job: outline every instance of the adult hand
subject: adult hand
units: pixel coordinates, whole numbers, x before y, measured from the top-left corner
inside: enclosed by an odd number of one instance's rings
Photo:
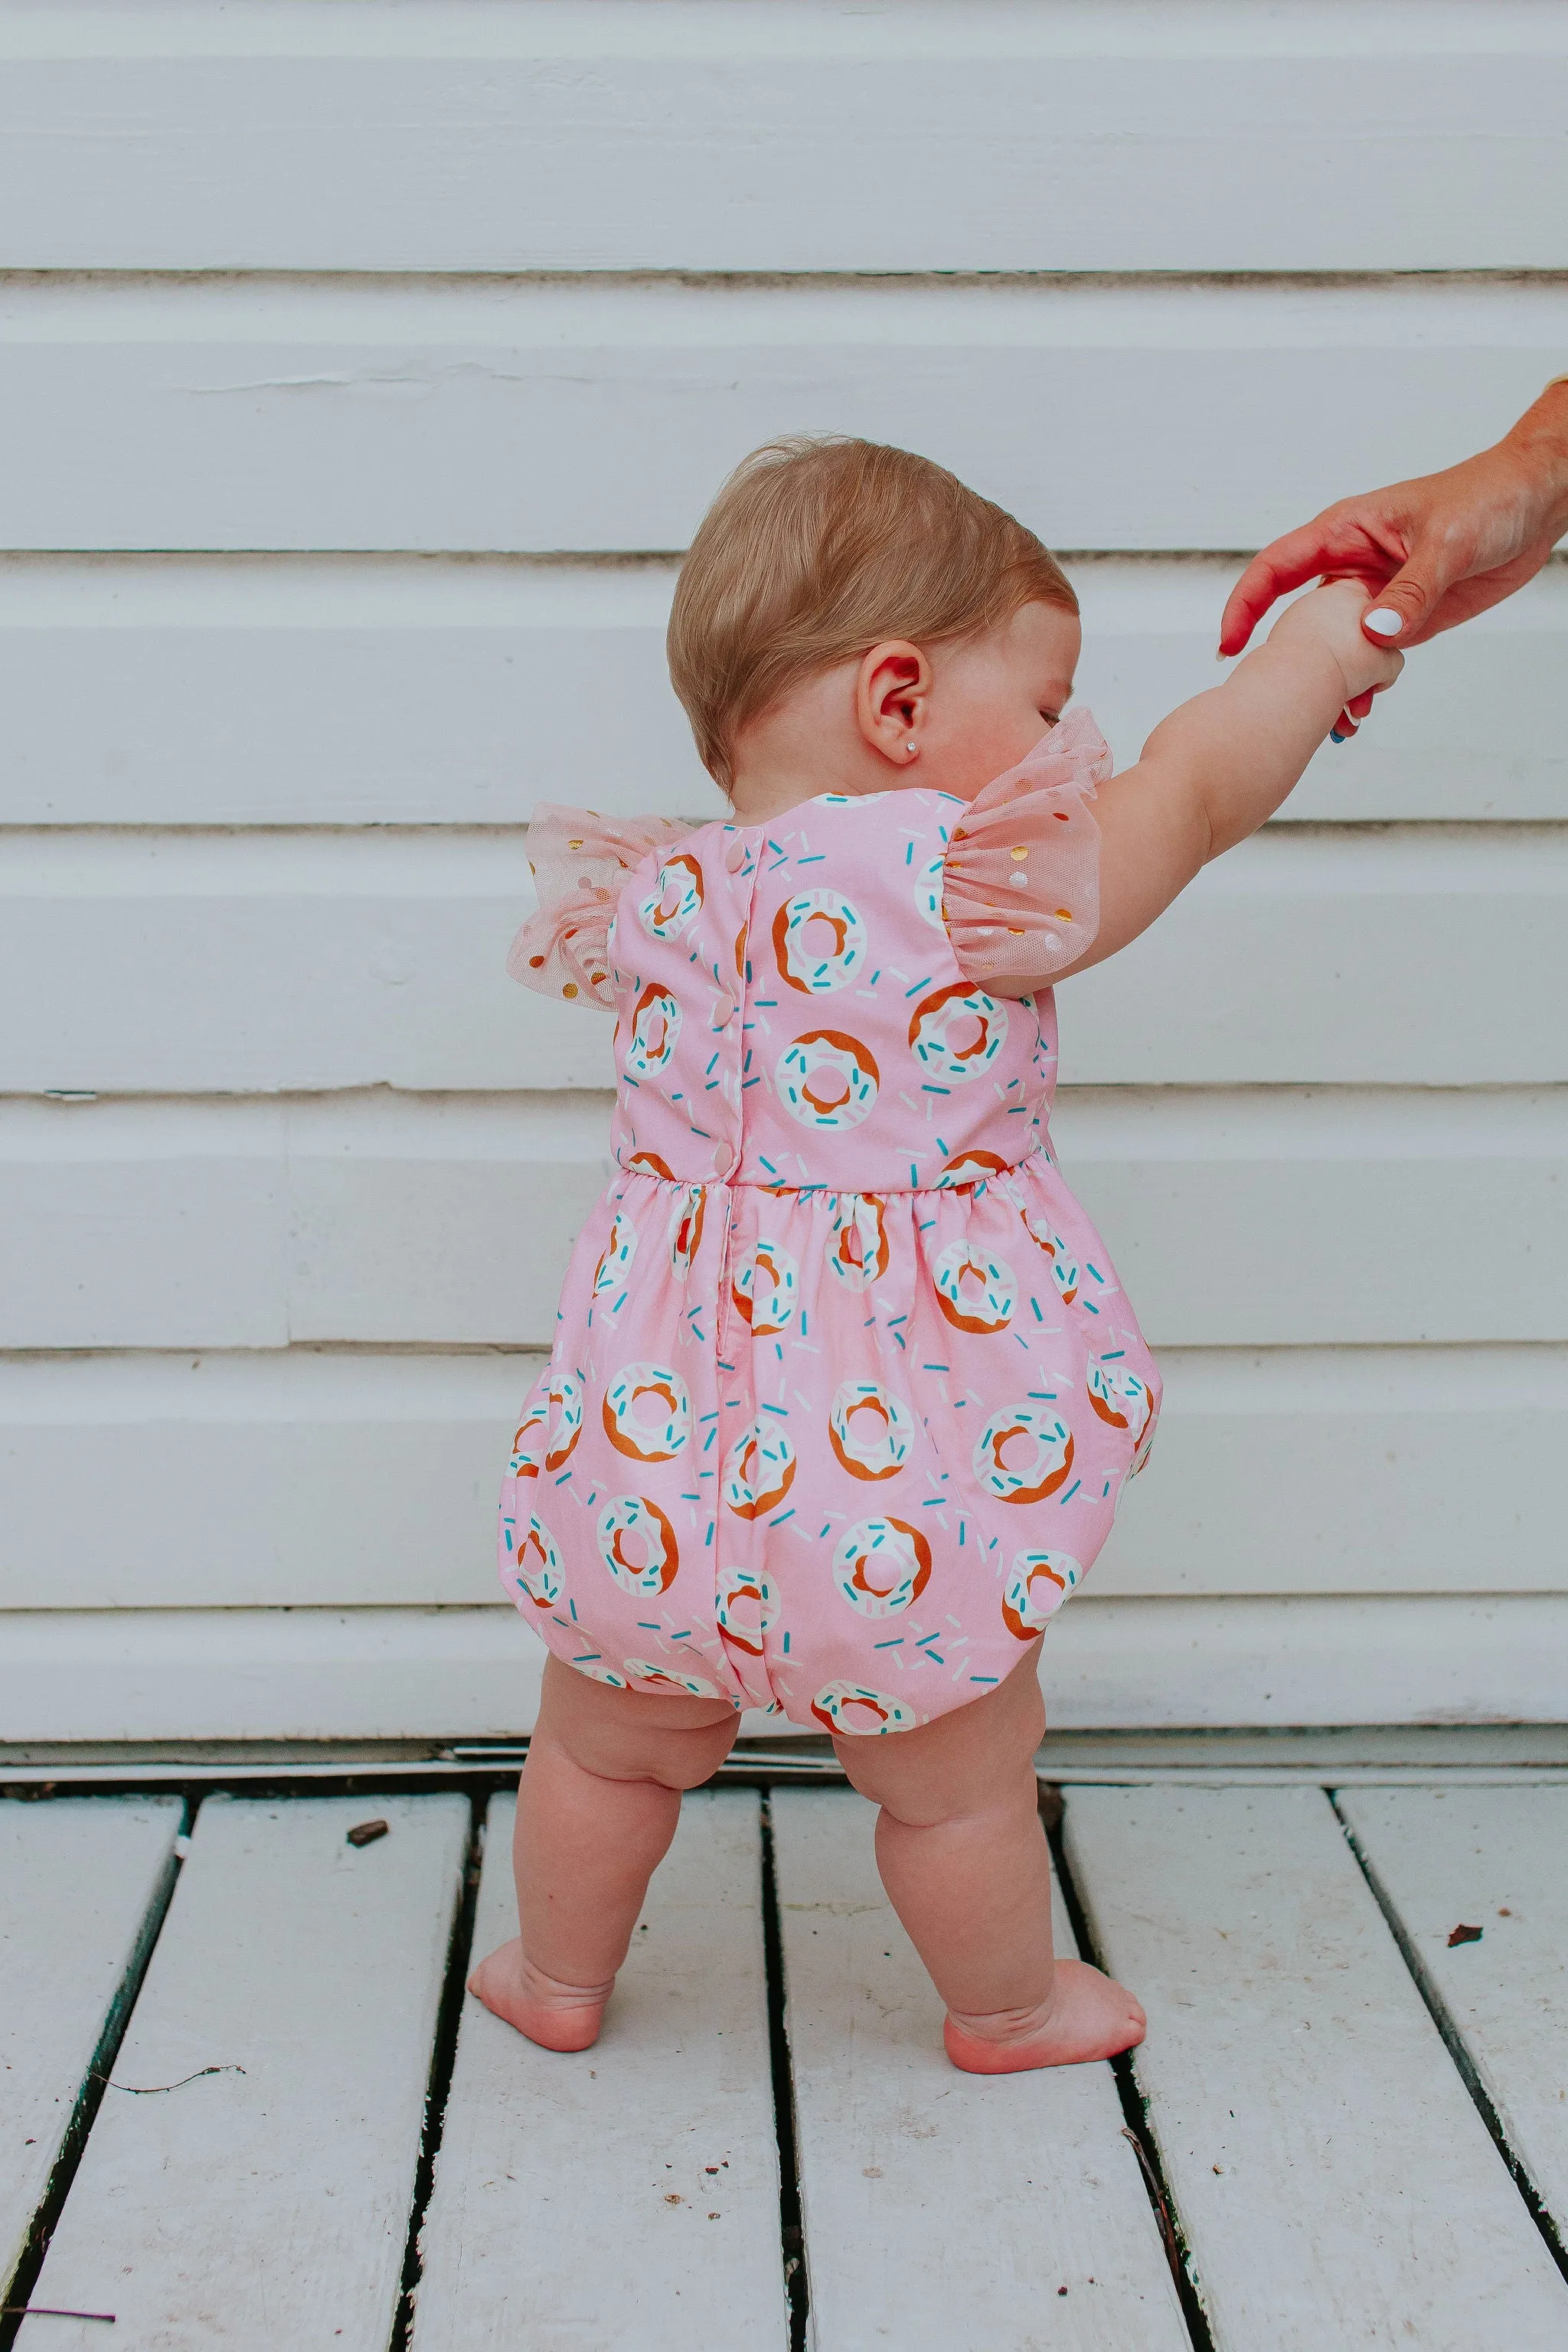
[[[1551,385],[1500,443],[1459,465],[1331,505],[1310,523],[1273,542],[1250,562],[1228,599],[1221,623],[1220,654],[1234,655],[1244,649],[1257,623],[1279,597],[1318,576],[1352,575],[1373,593],[1361,625],[1377,643],[1409,647],[1468,619],[1515,592],[1538,572],[1568,525],[1568,380]],[[1352,715],[1363,715],[1366,698],[1358,697]]]

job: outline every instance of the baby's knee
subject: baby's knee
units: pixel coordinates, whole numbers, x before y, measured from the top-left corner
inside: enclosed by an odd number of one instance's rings
[[[661,1727],[648,1776],[667,1788],[683,1791],[700,1787],[716,1773],[728,1756],[738,1732],[739,1716],[732,1711],[713,1723],[677,1727]]]

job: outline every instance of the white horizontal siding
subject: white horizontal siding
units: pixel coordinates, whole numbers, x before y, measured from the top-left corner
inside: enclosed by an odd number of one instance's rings
[[[16,832],[0,841],[0,999],[15,1009],[0,1040],[0,1091],[166,1092],[392,1086],[411,1089],[603,1086],[612,1081],[609,1019],[517,988],[503,969],[508,944],[532,899],[524,835],[446,830],[439,833],[205,834]],[[1564,1075],[1560,1007],[1568,997],[1568,829],[1403,827],[1371,834],[1273,827],[1206,869],[1169,915],[1129,950],[1062,988],[1063,1071],[1081,1084],[1539,1083]]]
[[[375,1094],[286,1102],[0,1103],[0,1158],[13,1250],[0,1318],[0,1347],[278,1347],[293,1340],[387,1344],[548,1345],[568,1250],[609,1170],[603,1103],[590,1097],[412,1098]],[[1568,1340],[1568,1087],[1540,1093],[1160,1089],[1067,1093],[1056,1129],[1064,1171],[1101,1228],[1152,1342],[1177,1347]]]
[[[544,1652],[509,1605],[477,1608],[12,1612],[0,1618],[0,1718],[16,1748],[66,1741],[508,1738],[531,1728]],[[1228,1597],[1218,1600],[1100,1599],[1087,1591],[1054,1622],[1040,1666],[1050,1722],[1056,1729],[1464,1724],[1560,1722],[1568,1598],[1555,1594]],[[742,1733],[779,1737],[778,1719],[745,1714]]]
[[[541,563],[528,559],[16,555],[0,558],[0,706],[7,715],[0,822],[11,824],[170,825],[516,824],[537,798],[706,817],[721,810],[668,684],[662,648],[674,564]],[[1325,745],[1278,821],[1568,820],[1568,744],[1560,680],[1568,663],[1568,564],[1557,563],[1521,593],[1415,658],[1350,751]],[[1086,635],[1078,687],[1123,766],[1169,709],[1213,684],[1218,614],[1238,567],[1233,560],[1074,559]]]
[[[300,1348],[269,1352],[0,1359],[0,1610],[382,1607],[488,1603],[494,1598],[495,1506],[500,1470],[521,1402],[542,1358],[496,1350],[406,1355]],[[1473,1592],[1483,1568],[1503,1569],[1514,1591],[1568,1591],[1555,1465],[1568,1442],[1568,1347],[1165,1349],[1157,1470],[1131,1487],[1089,1589],[1096,1597]],[[62,1549],[62,1496],[78,1538]]]
[[[0,513],[0,1736],[9,1739],[470,1735],[527,1727],[541,1655],[491,1586],[491,1493],[572,1238],[604,1173],[609,1026],[512,989],[500,959],[530,897],[522,821],[535,798],[713,814],[660,657],[674,562],[725,467],[769,434],[816,425],[905,441],[951,464],[1069,551],[1088,629],[1080,687],[1124,763],[1165,709],[1213,681],[1215,623],[1241,553],[1348,489],[1446,462],[1491,440],[1567,359],[1568,23],[1555,0],[909,0],[895,10],[780,0],[130,0],[0,1],[0,429],[17,452]],[[1168,1361],[1163,1436],[1086,1595],[1047,1644],[1047,1688],[1062,1724],[1477,1720],[1560,1716],[1564,1576],[1552,1479],[1568,1406],[1567,1088],[1560,1011],[1568,980],[1568,565],[1418,656],[1354,745],[1323,751],[1279,824],[1209,874],[1144,943],[1063,992],[1062,1155]]]
[[[744,270],[1435,268],[1558,265],[1568,176],[1560,132],[1568,94],[1563,14],[1547,0],[1297,1],[1286,11],[1225,0],[1173,10],[1142,0],[944,0],[888,11],[776,0],[405,5],[123,5],[7,9],[0,20],[3,262],[22,267],[507,270],[612,267]]]
[[[1343,485],[1438,466],[1498,436],[1568,352],[1568,284],[1380,282],[1372,284],[779,281],[773,284],[326,279],[13,279],[0,290],[0,427],[29,460],[8,482],[0,540],[6,548],[610,551],[683,549],[723,472],[754,445],[782,432],[828,427],[903,443],[948,464],[1061,547],[1110,551],[1249,548],[1309,515]]]

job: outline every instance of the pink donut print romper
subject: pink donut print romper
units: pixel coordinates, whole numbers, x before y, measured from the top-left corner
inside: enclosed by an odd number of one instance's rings
[[[586,1220],[564,1284],[553,1357],[524,1408],[501,1503],[500,1575],[506,1591],[558,1658],[605,1684],[649,1693],[719,1696],[841,1734],[891,1732],[921,1724],[997,1686],[1080,1580],[1109,1533],[1122,1484],[1147,1454],[1159,1379],[1104,1248],[1054,1165],[1047,1128],[1057,1068],[1054,996],[993,996],[981,981],[1058,971],[1080,954],[1098,925],[1098,831],[1087,804],[1110,760],[1088,713],[1076,712],[973,803],[914,788],[861,800],[826,793],[765,826],[611,820],[550,807],[536,813],[531,841],[542,902],[514,947],[510,969],[535,986],[616,1009],[615,1180]]]

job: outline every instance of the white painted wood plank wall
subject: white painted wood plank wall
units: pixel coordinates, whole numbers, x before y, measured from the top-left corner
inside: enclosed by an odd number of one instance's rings
[[[903,438],[957,466],[1068,551],[1089,625],[1081,688],[1123,760],[1166,707],[1210,681],[1216,614],[1242,551],[1338,493],[1479,446],[1568,362],[1568,25],[1553,0],[910,0],[892,16],[812,0],[360,0],[130,1],[117,11],[6,0],[1,16],[0,416],[28,457],[0,508],[0,1739],[519,1729],[531,1712],[537,1657],[490,1595],[490,1488],[605,1141],[608,1027],[512,990],[500,957],[529,898],[522,824],[536,795],[705,816],[716,807],[661,671],[673,562],[725,464],[767,433],[816,424]],[[1171,1399],[1155,1463],[1046,1666],[1060,1719],[1080,1722],[1416,1720],[1558,1715],[1568,1587],[1551,1476],[1568,1423],[1563,910],[1568,893],[1567,567],[1421,656],[1355,746],[1322,752],[1289,810],[1137,950],[1065,992],[1061,1149],[1167,1361]],[[897,33],[899,119],[868,101]]]

